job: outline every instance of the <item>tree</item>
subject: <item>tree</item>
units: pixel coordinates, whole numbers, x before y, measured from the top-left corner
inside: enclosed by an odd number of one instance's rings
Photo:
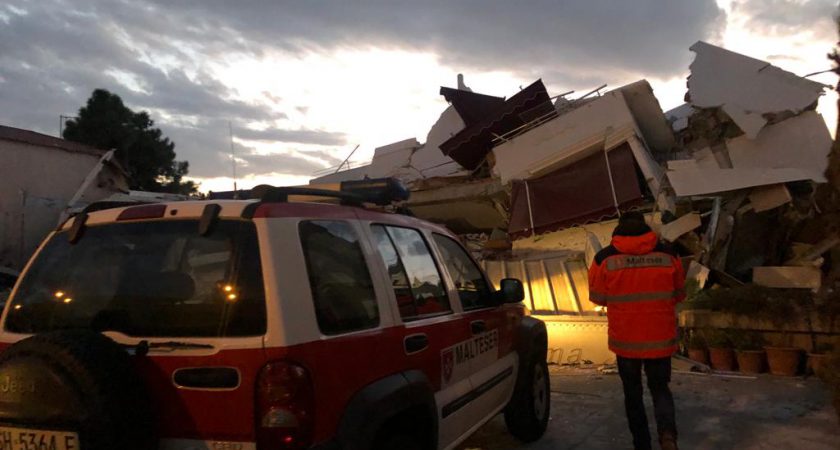
[[[85,106],[79,109],[77,118],[68,121],[62,135],[65,139],[86,144],[103,149],[116,149],[115,155],[129,175],[129,188],[136,190],[190,194],[196,193],[197,187],[196,183],[182,180],[189,170],[188,161],[175,161],[175,143],[164,137],[160,129],[154,127],[154,122],[146,111],[136,112],[126,107],[119,96],[103,89],[95,89]]]

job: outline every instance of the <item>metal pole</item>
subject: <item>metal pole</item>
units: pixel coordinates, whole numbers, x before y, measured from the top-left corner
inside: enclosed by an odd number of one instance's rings
[[[359,147],[361,145],[357,144],[356,146],[340,165],[338,167],[334,173],[338,173],[341,169],[345,163],[347,163],[352,156]]]
[[[232,165],[234,199],[238,199],[237,184],[236,163],[234,146],[232,128],[232,123],[233,122],[229,121],[229,126],[230,146]]]
[[[531,236],[534,236],[535,232],[534,228],[534,222],[531,202],[529,188],[527,180],[524,181],[525,186],[525,190],[528,209],[530,223],[531,231]]]

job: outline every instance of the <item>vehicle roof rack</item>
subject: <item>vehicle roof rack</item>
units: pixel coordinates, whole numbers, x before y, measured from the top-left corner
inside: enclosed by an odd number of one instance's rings
[[[289,202],[289,196],[302,196],[332,198],[338,199],[343,204],[358,206],[368,203],[383,206],[409,199],[410,192],[397,178],[377,178],[343,182],[329,186],[338,188],[326,189],[322,188],[293,186],[289,187],[276,187],[268,185],[261,185],[253,188],[250,192],[252,198],[258,198],[263,202]]]
[[[353,193],[323,189],[296,187],[277,187],[266,185],[261,185],[252,189],[252,196],[259,198],[261,202],[289,202],[289,196],[305,196],[335,198],[340,200],[342,204],[361,206],[364,202],[364,198],[358,195]]]

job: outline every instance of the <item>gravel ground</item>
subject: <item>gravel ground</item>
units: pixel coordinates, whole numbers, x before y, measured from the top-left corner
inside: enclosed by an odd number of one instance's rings
[[[763,375],[753,379],[726,378],[704,375],[674,373],[671,386],[675,396],[680,448],[684,450],[777,449],[840,450],[840,428],[827,388],[816,378],[787,378]],[[600,450],[633,449],[623,410],[623,396],[620,380],[616,374],[602,374],[594,369],[551,366],[552,395],[552,414],[547,433],[542,439],[529,445],[523,445],[508,435],[501,416],[492,420],[461,446],[461,450],[539,449],[544,450],[587,449]],[[656,435],[650,399],[646,400],[652,435]]]

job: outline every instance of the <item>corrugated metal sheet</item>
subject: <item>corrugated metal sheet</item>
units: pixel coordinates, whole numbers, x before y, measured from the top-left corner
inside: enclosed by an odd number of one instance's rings
[[[488,276],[498,289],[502,278],[516,278],[522,280],[525,290],[525,298],[524,302],[534,315],[598,315],[594,304],[589,301],[588,276],[583,254],[572,256],[551,256],[547,257],[499,260],[483,260],[481,263]]]

